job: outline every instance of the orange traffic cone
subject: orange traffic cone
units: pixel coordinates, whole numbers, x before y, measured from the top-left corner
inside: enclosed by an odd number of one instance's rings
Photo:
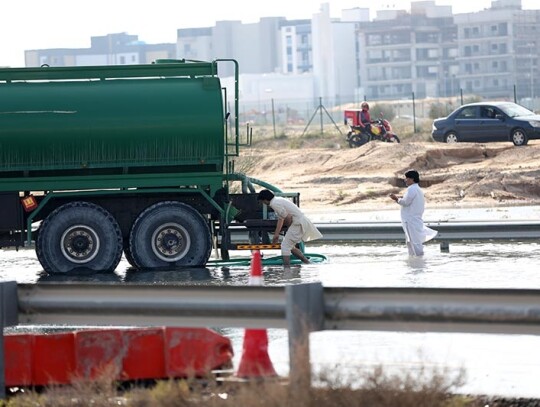
[[[253,250],[252,253],[251,268],[250,272],[249,285],[263,285],[262,266],[262,259],[261,254],[259,250]]]
[[[266,329],[246,329],[245,331],[242,356],[236,376],[244,378],[256,378],[278,376],[268,355],[268,338]],[[260,251],[258,250],[252,252],[252,258],[249,285],[263,285],[262,272],[262,261]]]
[[[273,377],[277,375],[272,363],[268,354],[268,338],[266,329],[246,329],[245,331],[242,356],[236,376],[244,378],[250,378]]]

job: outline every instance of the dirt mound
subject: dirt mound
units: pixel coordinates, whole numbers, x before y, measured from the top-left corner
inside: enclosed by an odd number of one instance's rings
[[[452,206],[491,206],[495,204],[540,204],[540,198],[540,143],[533,142],[523,148],[504,143],[481,144],[469,143],[450,145],[435,143],[409,143],[395,144],[372,142],[356,149],[275,149],[271,150],[247,149],[237,161],[236,170],[269,183],[287,192],[301,192],[302,207],[313,209],[340,207],[347,210],[367,208],[374,209],[392,204],[387,195],[391,193],[402,193],[404,189],[403,173],[412,167],[420,172],[422,185],[429,206],[437,205]]]

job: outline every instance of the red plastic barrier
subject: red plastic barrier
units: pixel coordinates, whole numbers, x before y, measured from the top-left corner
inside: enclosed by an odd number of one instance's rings
[[[29,351],[33,348],[34,335],[28,334],[23,335],[6,335],[4,339],[5,376],[5,383],[6,387],[24,386],[28,386],[32,385],[33,352]]]
[[[70,383],[73,378],[75,367],[74,333],[64,333],[41,335],[34,335],[34,348],[27,350],[33,353],[33,365],[32,380],[33,384],[37,386],[41,385],[62,384]],[[10,373],[6,371],[6,377]]]
[[[123,346],[123,332],[117,329],[109,329],[107,330],[89,330],[79,331],[75,333],[76,376],[82,379],[94,379],[104,375],[113,378],[119,377],[119,375],[122,370],[122,361],[125,350]]]
[[[230,340],[208,329],[172,328],[147,328],[88,330],[55,334],[17,334],[5,336],[5,379],[7,387],[24,386],[36,386],[72,383],[76,380],[93,380],[103,375],[114,380],[156,379],[199,376],[204,376],[214,369],[229,365],[232,360],[233,352]]]
[[[131,329],[124,331],[124,341],[127,352],[124,357],[123,362],[123,368],[121,376],[121,380],[131,380],[159,378],[166,378],[167,374],[165,373],[164,328],[147,328],[145,329]]]
[[[211,330],[203,328],[196,329],[190,328],[165,328],[165,344],[166,366],[166,373],[168,377],[184,377],[203,376],[208,374],[211,370],[223,367],[231,363],[233,352],[232,346],[229,339],[218,334]]]

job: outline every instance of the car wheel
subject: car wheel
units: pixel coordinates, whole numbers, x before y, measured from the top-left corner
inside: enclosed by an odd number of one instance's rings
[[[520,128],[513,130],[512,134],[511,135],[511,139],[514,145],[517,146],[523,146],[527,144],[528,140],[527,136],[524,130]]]
[[[458,142],[458,138],[456,133],[454,132],[450,132],[446,134],[445,138],[445,142],[448,143],[456,143]]]

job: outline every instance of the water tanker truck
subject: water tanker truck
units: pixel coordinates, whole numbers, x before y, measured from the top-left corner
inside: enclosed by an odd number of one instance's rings
[[[242,222],[262,218],[250,179],[234,172],[234,158],[239,154],[238,91],[238,64],[233,60],[199,62],[166,60],[144,65],[115,66],[15,68],[0,69],[0,247],[20,247],[35,244],[37,257],[46,272],[66,273],[80,268],[99,271],[116,269],[123,253],[131,265],[138,269],[206,265],[213,248],[219,249],[225,259],[232,246],[229,227],[242,212]],[[217,65],[231,62],[235,67],[234,106],[231,119],[227,111],[227,90],[222,88]],[[232,195],[230,185],[234,182],[242,182],[242,190]]]

